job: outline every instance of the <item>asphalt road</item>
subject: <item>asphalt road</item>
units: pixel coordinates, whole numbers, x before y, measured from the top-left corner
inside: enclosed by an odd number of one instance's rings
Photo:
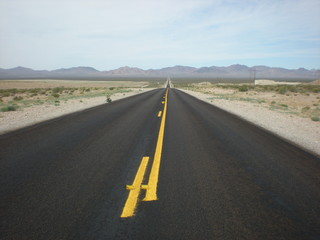
[[[142,184],[147,184],[157,143],[161,119],[157,113],[163,109],[164,89],[159,89],[42,123],[34,126],[0,136],[0,239],[224,239],[320,239],[320,159],[313,155],[277,137],[230,114],[175,89],[169,89],[164,135],[157,193],[158,201],[142,201],[146,191],[141,189],[134,217],[120,218],[129,192],[125,186],[133,182],[142,158],[146,156],[151,157]]]

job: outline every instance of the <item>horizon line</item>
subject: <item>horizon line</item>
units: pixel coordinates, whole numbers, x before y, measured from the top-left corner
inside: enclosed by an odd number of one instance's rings
[[[98,70],[97,68],[90,66],[81,65],[70,67],[63,67],[51,69],[52,70],[46,69],[38,69],[30,67],[27,67],[19,65],[15,67],[8,68],[4,68],[0,67],[0,69],[8,70],[12,69],[21,68],[30,69],[36,71],[52,71],[64,69],[81,68],[91,68],[100,72],[103,72],[117,70],[122,68],[126,68],[139,69],[144,71],[153,70],[161,70],[167,68],[182,67],[186,67],[198,69],[204,68],[217,67],[221,67],[219,68],[225,67],[236,66],[236,65],[248,67],[248,68],[261,67],[278,68],[290,70],[294,70],[305,69],[311,71],[315,71],[320,70],[320,68],[307,68],[303,67],[295,68],[289,68],[277,66],[260,65],[256,65],[250,66],[243,64],[239,64],[237,63],[235,64],[220,66],[215,65],[207,66],[196,67],[187,65],[177,65],[169,66],[158,68],[150,68],[146,69],[134,66],[130,66],[126,65],[111,69],[107,70]]]

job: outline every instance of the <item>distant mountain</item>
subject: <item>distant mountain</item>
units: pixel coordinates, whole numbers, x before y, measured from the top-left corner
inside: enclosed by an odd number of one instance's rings
[[[121,67],[117,69],[108,71],[107,71],[102,72],[106,75],[145,75],[145,71],[139,68],[133,68],[126,66],[125,67]]]
[[[72,68],[63,68],[51,71],[50,70],[50,74],[48,74],[48,76],[53,78],[56,77],[88,77],[99,76],[101,72],[91,67],[74,67]]]
[[[219,67],[215,66],[198,68],[178,65],[176,66],[159,69],[151,69],[145,70],[138,68],[129,67],[127,66],[112,70],[106,71],[99,71],[91,67],[83,67],[63,68],[50,71],[44,70],[34,70],[29,68],[19,67],[8,69],[4,69],[0,68],[0,79],[26,79],[34,78],[39,79],[43,78],[62,79],[64,78],[69,79],[89,79],[115,77],[181,77],[214,78],[246,78],[252,79],[254,76],[258,79],[302,79],[311,80],[320,78],[320,70],[308,70],[304,68],[294,69],[289,69],[264,66],[259,66],[249,67],[245,65],[237,64],[225,67]]]
[[[44,70],[34,70],[29,68],[19,67],[15,67],[17,68],[7,69],[0,69],[0,79],[24,79],[37,78],[35,79],[44,78],[84,78],[99,77],[99,75],[101,75],[100,71],[90,67],[83,67],[63,68],[50,71]]]
[[[25,76],[38,78],[39,77],[44,76],[50,72],[45,70],[39,71],[28,68],[25,68],[20,66],[15,68],[9,69],[0,69],[0,79],[10,78],[8,79],[15,78],[24,78],[27,77]]]
[[[187,66],[183,66],[177,65],[173,67],[168,67],[160,69],[161,70],[155,70],[158,71],[159,73],[176,74],[189,74],[194,72],[198,69],[196,68]]]
[[[221,67],[217,67],[213,66],[211,67],[202,67],[196,70],[195,73],[204,74],[210,74],[215,75],[224,74],[227,72]]]
[[[95,73],[99,72],[99,71],[91,67],[73,67],[71,68],[63,68],[51,71],[57,73],[69,73],[73,74],[84,73],[84,74],[91,73]]]

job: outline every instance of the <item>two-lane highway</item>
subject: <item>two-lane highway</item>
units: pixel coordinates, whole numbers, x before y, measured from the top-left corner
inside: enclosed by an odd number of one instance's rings
[[[175,89],[159,89],[81,112],[66,116],[8,134],[0,136],[0,239],[320,239],[320,159],[247,122]],[[130,194],[138,188],[138,196],[133,216],[121,217]],[[149,188],[154,165],[158,165],[158,174],[156,184],[156,198],[144,201]],[[161,132],[161,125],[165,120],[159,165],[155,164],[156,152]],[[139,173],[141,167],[144,173],[142,178]]]

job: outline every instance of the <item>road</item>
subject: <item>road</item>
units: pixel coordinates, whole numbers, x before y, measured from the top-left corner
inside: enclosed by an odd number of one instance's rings
[[[175,89],[169,89],[167,97],[165,88],[152,91],[45,122],[40,124],[0,136],[0,239],[320,239],[320,159],[313,155],[237,117]],[[137,197],[133,216],[122,216],[127,201],[135,190]],[[156,199],[144,199],[155,183]],[[157,170],[155,166],[157,148],[160,156]],[[145,165],[145,170],[137,171]],[[161,138],[161,125],[164,129]],[[151,176],[156,177],[152,184]]]

